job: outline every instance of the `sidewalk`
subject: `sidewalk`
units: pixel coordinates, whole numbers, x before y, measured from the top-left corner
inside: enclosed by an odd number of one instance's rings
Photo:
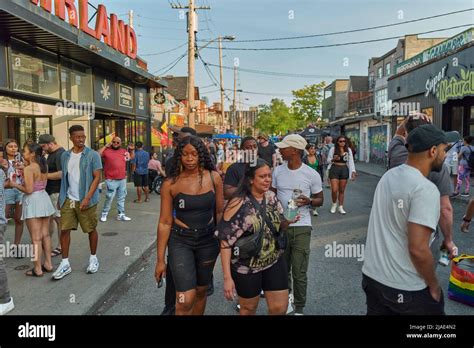
[[[160,195],[150,194],[150,202],[137,204],[132,202],[136,197],[136,192],[132,184],[129,184],[126,202],[126,214],[133,219],[129,222],[120,222],[116,220],[115,199],[106,224],[99,221],[97,229],[99,234],[99,241],[97,255],[100,262],[100,270],[95,274],[86,274],[85,270],[87,266],[90,253],[88,237],[81,230],[71,231],[71,247],[69,257],[73,272],[61,280],[55,281],[51,279],[51,273],[46,273],[42,278],[26,277],[25,272],[33,267],[29,258],[20,259],[10,258],[6,259],[8,279],[11,295],[14,300],[15,308],[10,315],[84,315],[106,293],[135,262],[139,260],[146,251],[155,246],[157,224],[159,215]],[[14,233],[14,227],[11,221],[7,229],[6,240],[12,242]],[[29,231],[25,227],[21,243],[30,243]],[[98,209],[99,218],[105,195],[103,190]],[[53,257],[53,263],[55,267],[60,263],[61,256]],[[53,237],[52,249],[56,248],[57,238],[57,233]]]
[[[355,163],[356,169],[357,171],[363,173],[374,176],[381,177],[386,171],[385,167],[382,165],[375,164],[371,163],[361,162],[357,162]],[[467,204],[468,204],[471,198],[473,198],[471,194],[471,197],[463,197],[459,196],[451,199]],[[472,179],[471,181],[471,187],[473,187],[474,186],[474,182]],[[473,192],[473,189],[471,189],[471,192]]]

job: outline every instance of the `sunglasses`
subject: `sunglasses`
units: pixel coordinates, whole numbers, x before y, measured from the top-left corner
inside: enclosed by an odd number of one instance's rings
[[[120,142],[116,141],[111,142],[114,144],[120,144]]]
[[[346,141],[344,140],[339,140],[338,143],[346,143]]]

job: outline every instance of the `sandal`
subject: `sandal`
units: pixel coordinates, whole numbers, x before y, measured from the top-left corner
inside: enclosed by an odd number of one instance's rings
[[[62,254],[62,252],[61,248],[58,247],[56,248],[51,252],[51,256],[54,257],[55,257]]]
[[[144,200],[146,201],[144,202],[149,202],[151,200],[148,198]]]
[[[26,276],[37,277],[42,277],[45,275],[43,274],[38,274],[36,273],[34,268],[30,269],[32,270],[26,272],[25,274]]]
[[[48,273],[52,273],[54,269],[55,268],[47,269],[43,264],[42,266],[42,271]]]
[[[141,203],[141,200],[136,199],[132,202],[137,203]]]

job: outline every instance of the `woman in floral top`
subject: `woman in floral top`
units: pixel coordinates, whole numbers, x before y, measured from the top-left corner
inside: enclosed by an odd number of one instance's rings
[[[232,300],[236,292],[239,297],[240,315],[254,315],[258,305],[260,292],[264,290],[270,314],[279,315],[285,314],[288,304],[288,289],[287,266],[284,258],[282,257],[284,250],[279,249],[274,235],[260,212],[260,208],[253,203],[252,195],[259,205],[265,206],[266,215],[274,227],[275,231],[286,230],[288,225],[298,220],[299,216],[293,221],[288,221],[283,218],[283,209],[275,194],[269,190],[271,185],[271,170],[267,162],[258,158],[257,164],[253,166],[247,166],[244,179],[231,199],[225,209],[223,218],[218,226],[216,234],[221,242],[221,254],[224,277],[224,295],[228,300]],[[261,249],[256,256],[246,259],[241,258],[237,248],[232,248],[238,239],[262,231],[263,223],[263,240]]]

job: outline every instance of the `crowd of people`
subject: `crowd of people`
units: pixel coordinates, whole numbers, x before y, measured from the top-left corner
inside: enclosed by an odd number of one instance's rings
[[[75,125],[68,130],[73,147],[66,151],[48,134],[41,135],[36,143],[26,143],[21,152],[17,141],[9,140],[5,146],[6,158],[1,160],[0,181],[0,243],[3,243],[8,219],[15,219],[15,245],[20,244],[25,221],[36,252],[36,261],[26,275],[38,278],[52,272],[52,279],[59,280],[71,273],[69,254],[71,230],[81,229],[88,236],[90,248],[89,263],[85,271],[91,275],[100,269],[97,255],[99,186],[103,177],[105,188],[105,200],[100,217],[101,222],[106,222],[116,196],[117,221],[127,222],[132,219],[126,215],[127,168],[131,168],[136,194],[135,204],[148,203],[152,181],[159,177],[163,179],[160,192],[161,201],[157,231],[157,260],[154,275],[159,286],[166,280],[164,315],[201,315],[205,312],[207,297],[214,292],[213,270],[220,256],[224,280],[224,298],[238,302],[237,308],[241,315],[255,315],[261,296],[266,299],[269,314],[278,315],[290,314],[303,315],[307,299],[311,233],[313,229],[312,215],[316,216],[324,201],[323,187],[330,187],[331,199],[330,213],[346,214],[344,203],[347,181],[356,179],[355,150],[346,136],[340,135],[334,140],[329,134],[323,137],[321,144],[310,144],[299,134],[289,134],[273,145],[266,135],[242,138],[240,143],[199,138],[193,128],[185,127],[174,131],[172,148],[161,163],[157,155],[146,152],[140,142],[124,147],[118,136],[97,152],[85,146],[86,137],[82,126]],[[454,134],[446,134],[429,123],[425,117],[409,117],[399,127],[389,146],[389,170],[378,183],[369,222],[362,285],[367,297],[367,314],[444,314],[442,293],[434,271],[440,244],[453,257],[458,253],[452,237],[453,213],[450,201],[452,170],[444,162],[447,152],[458,144]],[[0,262],[0,315],[14,308],[9,291],[3,258]],[[469,164],[470,139],[464,138],[464,145],[456,149],[465,162],[460,161],[459,172],[465,173],[456,182],[458,192]],[[474,203],[470,203],[462,228],[467,232],[474,213]],[[394,296],[401,292],[414,301],[398,302]],[[58,268],[53,269],[52,257],[62,255]],[[58,246],[52,251],[54,229],[58,234]]]

